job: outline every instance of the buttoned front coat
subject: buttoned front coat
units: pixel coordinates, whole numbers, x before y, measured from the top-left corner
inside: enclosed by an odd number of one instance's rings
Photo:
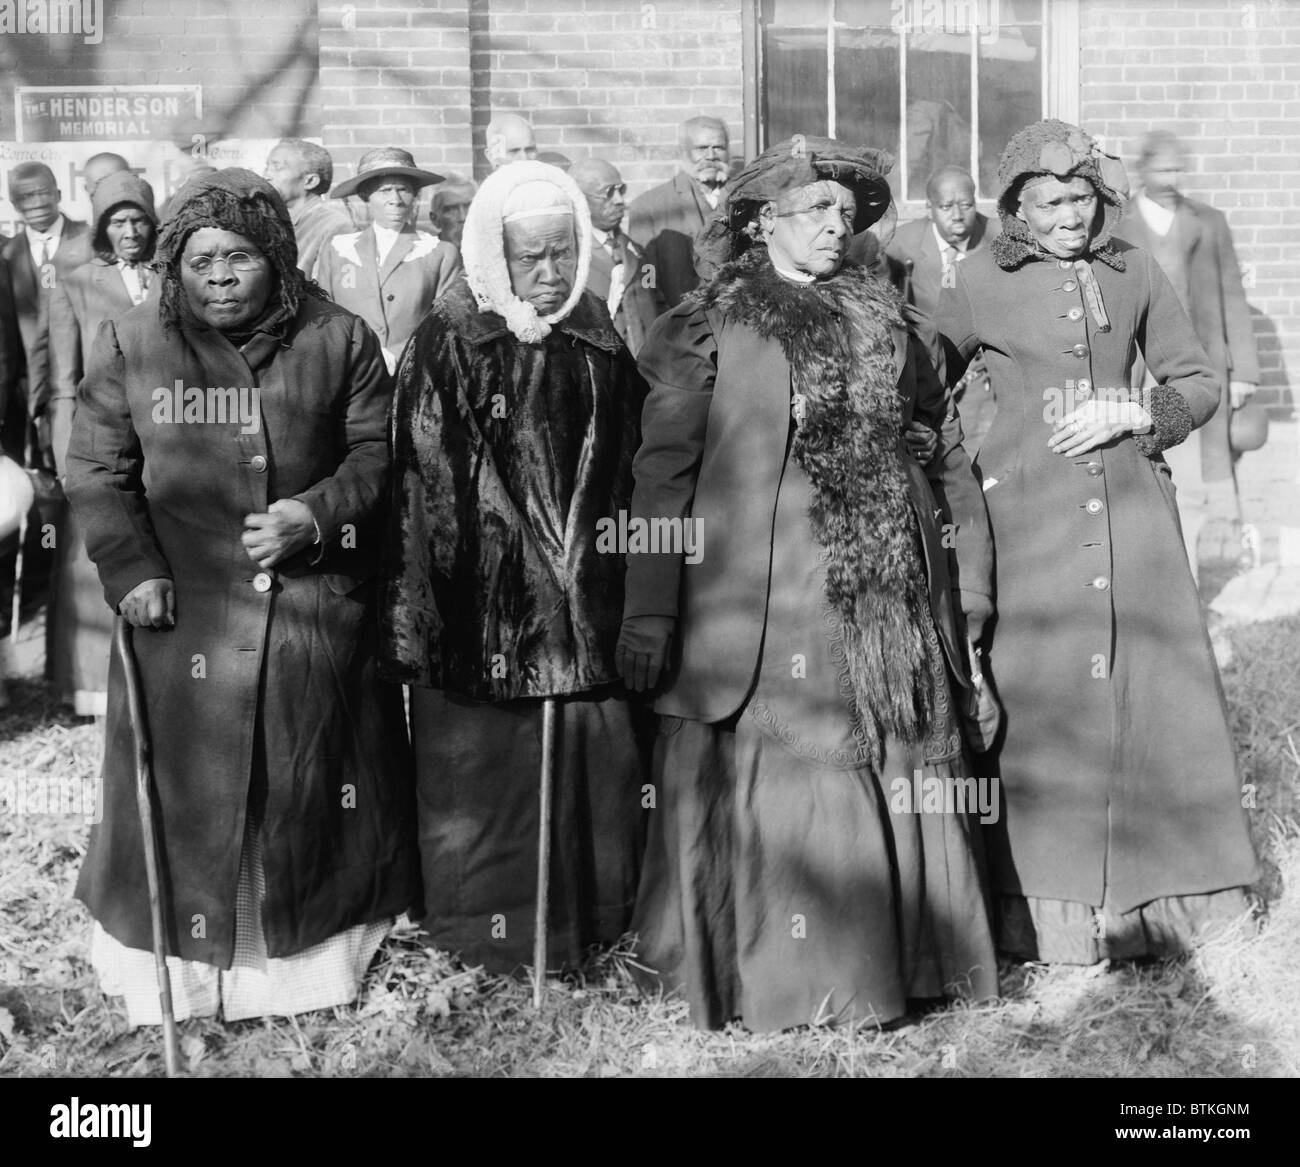
[[[1219,403],[1219,386],[1174,291],[1149,252],[1115,240],[1111,262],[1090,261],[1110,326],[1102,330],[1090,310],[1073,263],[1034,255],[1006,270],[987,248],[957,266],[955,286],[941,295],[938,325],[951,354],[950,377],[982,345],[996,399],[995,417],[977,459],[993,534],[997,617],[990,636],[989,666],[1006,710],[1005,738],[996,757],[1003,797],[1003,816],[994,829],[991,854],[997,891],[1101,906],[1104,893],[1120,912],[1164,896],[1206,893],[1251,882],[1256,869],[1240,806],[1240,786],[1220,682],[1180,533],[1170,472],[1159,452],[1211,417]],[[1054,424],[1067,410],[1127,386],[1138,349],[1163,388],[1152,392],[1153,434],[1125,437],[1068,459],[1047,448]]]
[[[147,302],[101,328],[89,357],[73,426],[66,489],[112,608],[145,579],[170,577],[175,583],[175,627],[133,632],[153,750],[169,953],[229,968],[234,942],[235,896],[249,800],[259,800],[266,888],[265,935],[271,957],[295,954],[351,926],[388,917],[420,903],[414,800],[400,690],[382,686],[376,675],[376,580],[388,467],[386,416],[392,386],[374,337],[359,319],[335,305],[307,298],[281,336],[260,331],[242,350],[208,327],[162,328],[156,303]],[[149,909],[135,795],[131,730],[119,659],[110,669],[103,821],[94,827],[76,893],[110,934],[133,948],[150,949]],[[321,529],[322,543],[262,573],[240,543],[245,517],[287,497],[304,501]],[[261,407],[256,428],[198,410],[170,420],[162,404],[178,382],[184,387],[258,388]]]

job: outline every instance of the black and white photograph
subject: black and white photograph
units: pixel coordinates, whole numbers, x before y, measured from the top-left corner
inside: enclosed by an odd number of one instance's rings
[[[1300,1076],[1300,422],[1289,372],[1300,367],[1300,0],[0,0],[0,1078],[28,1080],[35,1134],[164,1149],[162,1094],[112,1093],[162,1079],[824,1078],[1095,1079],[1086,1144],[1242,1142],[1274,1118],[1260,1083]]]

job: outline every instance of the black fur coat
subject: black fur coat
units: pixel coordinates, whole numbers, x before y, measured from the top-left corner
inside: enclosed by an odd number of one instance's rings
[[[393,487],[381,645],[382,672],[391,681],[440,688],[481,700],[575,694],[618,679],[613,658],[623,607],[624,556],[597,551],[598,521],[628,508],[645,385],[599,303],[588,293],[539,345],[521,343],[496,314],[479,310],[463,276],[436,302],[408,344],[399,365],[392,417]]]

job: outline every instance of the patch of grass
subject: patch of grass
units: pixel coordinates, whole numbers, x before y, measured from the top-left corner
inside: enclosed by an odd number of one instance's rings
[[[180,1025],[187,1068],[194,1076],[398,1077],[498,1076],[593,1077],[1234,1077],[1295,1076],[1300,1067],[1300,617],[1231,631],[1237,661],[1224,677],[1245,780],[1256,787],[1250,821],[1265,873],[1254,891],[1267,913],[1261,928],[1225,932],[1179,961],[1106,963],[1088,969],[1004,964],[1000,1001],[932,1010],[890,1027],[819,1027],[759,1036],[735,1026],[710,1034],[693,1029],[682,1001],[643,996],[634,984],[625,947],[599,955],[579,974],[550,984],[541,1010],[533,1011],[527,982],[490,976],[420,944],[411,927],[395,927],[369,970],[357,1004],[288,1018],[230,1023],[194,1019]],[[0,1075],[124,1076],[162,1074],[159,1030],[130,1030],[122,1010],[99,992],[87,960],[89,918],[71,895],[88,831],[83,819],[65,815],[16,815],[6,810],[0,818]],[[43,684],[16,682],[12,707],[0,715],[0,785],[28,775],[92,776],[98,766],[98,732],[54,709]]]

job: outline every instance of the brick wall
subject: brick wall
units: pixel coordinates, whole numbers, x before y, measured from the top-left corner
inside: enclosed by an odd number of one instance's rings
[[[1243,269],[1263,368],[1261,401],[1281,409],[1296,401],[1288,387],[1290,376],[1300,376],[1300,157],[1296,147],[1300,116],[1300,4],[1289,2],[1236,3],[1225,0],[1082,0],[1080,33],[1081,121],[1090,131],[1102,133],[1132,168],[1141,136],[1149,129],[1165,127],[1184,139],[1189,157],[1186,192],[1226,213]]]
[[[14,139],[13,85],[120,85],[199,84],[203,86],[204,125],[212,134],[253,138],[315,135],[320,125],[316,0],[276,0],[276,4],[231,0],[105,0],[103,41],[89,46],[80,36],[0,35],[0,69],[7,86],[0,104],[0,140]]]
[[[319,9],[324,143],[344,165],[343,174],[368,147],[390,143],[411,149],[419,163],[482,174],[484,131],[493,112],[518,111],[534,125],[541,149],[559,151],[574,160],[596,154],[618,164],[634,195],[673,174],[679,122],[695,113],[710,112],[728,121],[737,153],[742,133],[741,4],[738,0],[433,0],[420,7],[407,0],[361,0],[345,5],[322,1]]]
[[[421,5],[410,0],[359,0],[344,4],[321,0],[319,7],[323,142],[335,159],[340,177],[352,174],[358,157],[369,149],[388,144],[410,149],[418,163],[436,170],[468,173],[471,168],[469,10],[467,0],[429,0]]]

